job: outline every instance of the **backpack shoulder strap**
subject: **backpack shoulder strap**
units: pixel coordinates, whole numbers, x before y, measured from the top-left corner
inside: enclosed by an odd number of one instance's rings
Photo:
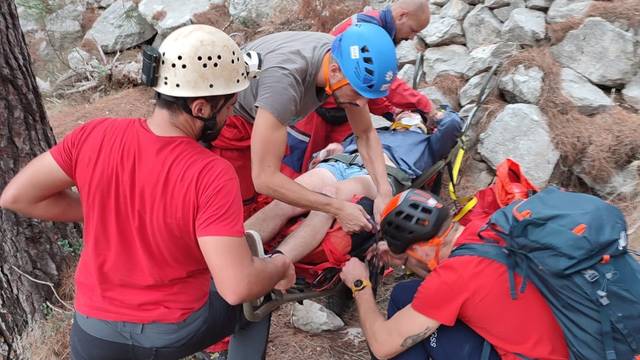
[[[505,265],[507,267],[508,273],[510,293],[512,299],[517,299],[517,295],[515,279],[516,266],[515,262],[503,246],[487,243],[481,244],[467,243],[469,244],[464,244],[454,249],[449,257],[464,256],[477,256],[493,260]],[[521,292],[523,292],[526,282],[524,279],[523,282]]]

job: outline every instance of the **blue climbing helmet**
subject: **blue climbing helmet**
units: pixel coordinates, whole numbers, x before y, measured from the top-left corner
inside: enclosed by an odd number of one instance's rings
[[[395,47],[388,33],[382,28],[376,25],[368,23],[358,23],[352,25],[346,30],[335,38],[332,45],[332,54],[348,82],[360,95],[370,99],[388,96],[389,88],[398,71]]]

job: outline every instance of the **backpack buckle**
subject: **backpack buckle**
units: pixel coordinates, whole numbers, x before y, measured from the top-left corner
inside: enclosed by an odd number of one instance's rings
[[[606,292],[602,290],[599,290],[595,293],[597,293],[599,302],[604,306],[608,305],[610,302],[607,297],[607,292]]]
[[[600,276],[597,271],[590,269],[588,269],[583,271],[583,275],[589,282],[593,282],[599,279]]]

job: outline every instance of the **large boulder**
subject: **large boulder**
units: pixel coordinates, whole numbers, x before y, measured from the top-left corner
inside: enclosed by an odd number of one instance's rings
[[[409,40],[403,41],[398,44],[396,48],[396,53],[399,64],[403,64],[412,62],[416,62],[415,61],[418,55],[418,51],[416,47],[416,39]]]
[[[525,8],[520,8],[512,11],[507,21],[505,22],[501,32],[503,41],[507,41],[522,44],[533,45],[538,41],[544,39],[546,32],[545,14],[542,12]]]
[[[42,25],[43,17],[36,11],[31,11],[31,9],[25,7],[19,4],[16,4],[18,16],[20,24],[21,30],[25,33],[33,32],[41,29]]]
[[[283,0],[229,0],[229,13],[234,20],[247,25],[261,24],[270,17],[275,14],[277,10],[288,4],[294,9],[298,2]]]
[[[486,132],[480,135],[479,152],[483,158],[494,170],[497,165],[507,158],[511,158],[519,163],[530,180],[536,185],[542,187],[547,184],[559,157],[559,153],[555,148],[551,140],[550,131],[547,125],[546,118],[537,106],[528,104],[510,104],[498,115],[490,125]]]
[[[484,5],[490,8],[491,9],[495,9],[509,6],[511,4],[512,0],[485,0]]]
[[[498,8],[493,10],[494,15],[501,21],[503,22],[507,21],[511,13],[516,9],[521,8],[525,8],[526,4],[524,0],[512,0],[509,6]]]
[[[601,18],[588,18],[579,29],[569,32],[561,43],[551,48],[552,53],[556,60],[564,66],[569,67],[585,76],[593,83],[613,87],[621,87],[632,79],[640,66],[640,62],[634,48],[634,39],[631,34],[617,28]]]
[[[430,86],[425,88],[419,89],[419,92],[425,96],[436,106],[442,105],[446,105],[450,106],[455,109],[459,108],[457,101],[453,102],[440,91],[436,86]]]
[[[481,46],[497,43],[501,41],[500,37],[503,24],[491,11],[488,7],[482,5],[478,5],[468,14],[463,23],[463,29],[465,34],[467,46],[471,51]]]
[[[441,46],[453,44],[458,44],[462,45],[466,42],[460,21],[453,18],[438,16],[432,16],[429,26],[421,31],[418,35],[430,46]]]
[[[518,65],[514,71],[502,77],[499,82],[499,87],[507,100],[511,103],[522,103],[537,104],[541,93],[543,83],[544,73],[540,68],[536,67],[527,68],[523,65]]]
[[[102,49],[106,53],[124,50],[139,44],[151,38],[156,32],[155,28],[150,24],[140,15],[134,2],[130,0],[117,0],[102,13],[85,36],[85,39],[94,40]]]
[[[487,71],[470,79],[460,91],[460,104],[463,106],[467,105],[471,103],[476,103],[479,99],[482,88],[486,82],[489,74]],[[489,93],[495,89],[497,84],[497,79],[494,75],[487,86],[486,92]]]
[[[526,3],[526,7],[534,10],[547,11],[553,2],[553,0],[527,0]]]
[[[467,48],[461,45],[451,45],[427,49],[424,53],[424,67],[425,77],[427,81],[431,81],[441,74],[464,74],[469,56]]]
[[[572,17],[583,17],[586,13],[592,2],[592,0],[555,0],[551,4],[547,14],[547,21],[550,23],[558,23],[563,22],[567,20]]]
[[[601,90],[597,87],[593,85],[583,76],[569,68],[563,68],[561,71],[561,86],[562,92],[577,108],[582,114],[589,115],[608,110],[614,105],[610,98]]]
[[[60,46],[64,47],[77,40],[80,39],[83,33],[81,24],[82,14],[86,9],[83,3],[70,3],[52,14],[45,19],[45,28],[56,48]]]
[[[442,7],[446,5],[449,1],[450,0],[430,0],[430,5],[432,5]]]
[[[626,102],[640,111],[640,73],[637,74],[626,86],[622,92],[624,98]]]
[[[304,300],[302,305],[295,303],[293,305],[292,323],[296,328],[313,333],[319,333],[328,330],[337,330],[344,326],[344,322],[335,314],[321,305],[310,300]]]
[[[503,42],[502,43],[494,44],[481,47],[474,50],[469,54],[469,58],[463,72],[466,76],[470,78],[490,68],[494,65],[502,63],[506,58],[514,54],[519,50],[519,46],[515,43]]]
[[[164,37],[176,29],[183,26],[195,23],[194,18],[200,14],[203,14],[218,8],[225,8],[225,0],[192,0],[183,2],[171,0],[140,0],[138,7],[139,11],[145,19],[155,27],[161,37]]]
[[[443,17],[448,17],[453,18],[457,20],[463,20],[471,10],[473,7],[461,0],[450,0],[442,9],[439,15]]]

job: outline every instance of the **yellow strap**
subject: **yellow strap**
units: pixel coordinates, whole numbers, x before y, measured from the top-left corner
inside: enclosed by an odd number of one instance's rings
[[[478,202],[478,198],[474,196],[473,198],[468,201],[462,209],[453,217],[453,222],[457,222],[469,212]]]
[[[465,151],[463,147],[461,147],[458,152],[455,159],[452,171],[453,179],[451,179],[451,183],[449,185],[449,193],[452,200],[457,201],[458,199],[455,190],[454,184],[458,184],[459,173],[462,163],[464,157]]]

